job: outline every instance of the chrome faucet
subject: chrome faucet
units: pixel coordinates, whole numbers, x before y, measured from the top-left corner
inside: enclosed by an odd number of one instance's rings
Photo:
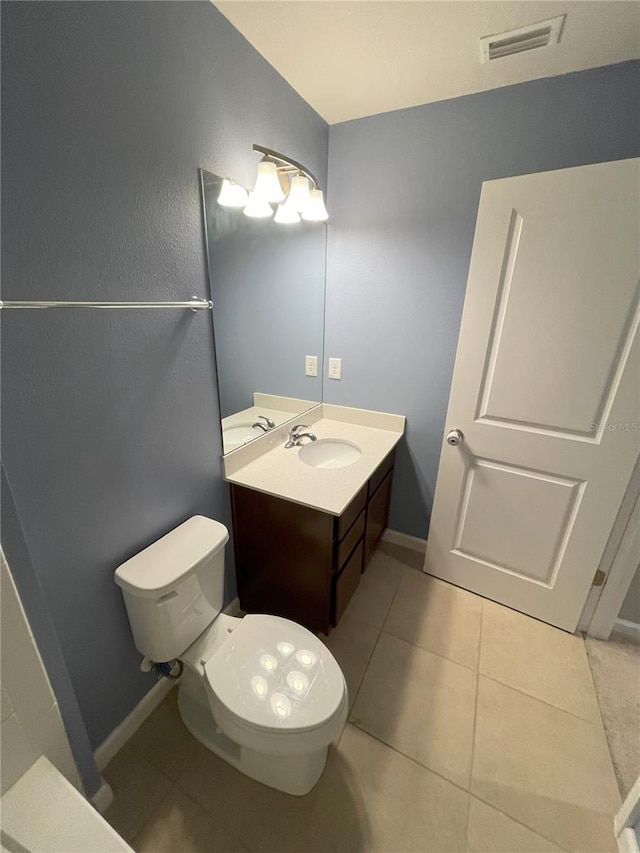
[[[259,420],[261,419],[265,421],[266,425],[262,423],[258,422],[252,424],[252,428],[258,428],[266,432],[275,427],[276,425],[274,421],[266,416],[261,415],[257,417]]]
[[[302,438],[308,438],[312,441],[316,441],[318,437],[313,434],[308,432],[300,432],[300,430],[305,430],[310,428],[310,425],[297,424],[290,429],[289,438],[285,445],[286,449],[302,445]]]

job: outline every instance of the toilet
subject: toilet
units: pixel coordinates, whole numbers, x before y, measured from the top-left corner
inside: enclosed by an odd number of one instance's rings
[[[241,772],[269,786],[293,795],[304,795],[312,789],[324,769],[329,744],[339,738],[347,719],[348,697],[344,676],[334,657],[317,637],[294,621],[270,615],[247,615],[240,619],[222,613],[224,590],[224,549],[230,535],[223,524],[202,516],[194,516],[120,566],[115,573],[115,582],[121,587],[136,647],[149,661],[160,663],[181,660],[183,668],[178,697],[179,712],[188,730],[204,745]]]

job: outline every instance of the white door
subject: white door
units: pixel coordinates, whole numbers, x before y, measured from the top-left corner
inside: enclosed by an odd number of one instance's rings
[[[432,574],[569,631],[574,631],[640,449],[640,258],[640,160],[633,159],[498,180],[483,184],[424,569]],[[459,445],[447,444],[447,433],[456,428],[464,434]]]

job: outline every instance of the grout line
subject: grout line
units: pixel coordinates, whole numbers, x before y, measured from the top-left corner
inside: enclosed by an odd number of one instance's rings
[[[380,737],[366,729],[356,722],[348,721],[348,723],[366,735],[377,741],[380,744],[405,758],[424,770],[426,770],[459,790],[467,795],[472,794],[470,790],[463,787],[458,783],[445,776],[440,772],[420,762],[420,761],[385,741]]]
[[[165,802],[169,797],[172,792],[170,790],[161,800],[157,807],[155,808],[129,843],[131,847],[135,850],[135,844],[148,825],[155,816],[159,812],[160,808],[164,806]],[[114,801],[115,803],[115,796]]]
[[[494,804],[480,796],[470,791],[470,796],[496,811],[515,823],[531,832],[538,835],[545,840],[567,853],[571,853],[570,849],[560,845],[558,841],[551,838],[539,830],[535,829],[516,818],[499,808]]]
[[[209,819],[231,836],[246,850],[250,850],[249,844],[235,834],[235,823],[233,829],[228,826],[226,822],[213,815],[203,804],[193,797],[190,793],[180,786],[176,782],[174,786],[176,791],[184,795],[202,811],[206,814]],[[201,746],[221,761],[225,761],[219,756],[218,756],[202,744]],[[258,784],[264,784],[251,779]],[[250,779],[252,778],[244,775],[245,774],[240,774]],[[231,768],[240,773],[236,768]],[[180,776],[184,774],[183,770]]]
[[[379,629],[374,626],[367,626],[373,628],[378,631],[378,635],[368,658],[360,680],[349,709],[347,721],[348,722],[360,691],[365,679],[372,659],[379,642],[382,633],[384,633],[383,628],[397,595],[403,578],[401,577],[392,596],[382,621],[382,625]]]
[[[528,830],[538,835],[550,843],[565,851],[571,853],[567,849],[562,847],[557,841],[549,837],[542,832],[529,826],[518,819],[496,807],[496,805],[484,799],[476,794],[470,789],[466,789],[461,786],[444,775],[391,745],[374,734],[355,723],[349,723],[363,733],[379,743],[383,746],[393,751],[415,764],[422,769],[436,776],[454,787],[468,796],[468,813],[470,810],[471,798],[473,797]],[[468,829],[468,814],[467,816],[467,831]]]
[[[484,613],[484,603],[481,603],[479,639],[478,642],[478,667],[476,671],[476,677],[474,709],[473,726],[471,748],[471,756],[468,785],[470,793],[472,787],[475,756],[476,733],[478,720],[478,706],[479,688],[480,666],[480,659],[482,640],[483,621]],[[469,819],[471,803],[470,800],[467,813],[466,834],[466,843],[468,849],[469,839]]]
[[[504,687],[543,704],[560,712],[566,714],[574,719],[578,719],[588,724],[593,725],[597,725],[597,720],[587,718],[574,713],[539,697],[527,692],[524,690],[502,681],[499,679],[479,671],[479,675]]]
[[[452,658],[413,642],[397,635],[387,630],[382,629],[380,632],[406,643],[412,647],[420,649],[445,660],[451,663],[453,663],[474,673],[478,671],[477,669],[466,664],[464,664]]]

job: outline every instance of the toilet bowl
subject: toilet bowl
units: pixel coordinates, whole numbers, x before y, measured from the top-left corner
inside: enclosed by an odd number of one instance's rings
[[[324,768],[329,744],[339,738],[347,719],[348,695],[343,673],[332,654],[314,634],[296,623],[273,615],[248,615],[240,619],[221,613],[224,583],[224,546],[229,538],[226,528],[216,521],[196,515],[118,568],[114,579],[122,589],[137,649],[156,663],[177,659],[184,663],[177,704],[187,729],[204,745],[246,775],[288,794],[303,795],[315,785]]]

